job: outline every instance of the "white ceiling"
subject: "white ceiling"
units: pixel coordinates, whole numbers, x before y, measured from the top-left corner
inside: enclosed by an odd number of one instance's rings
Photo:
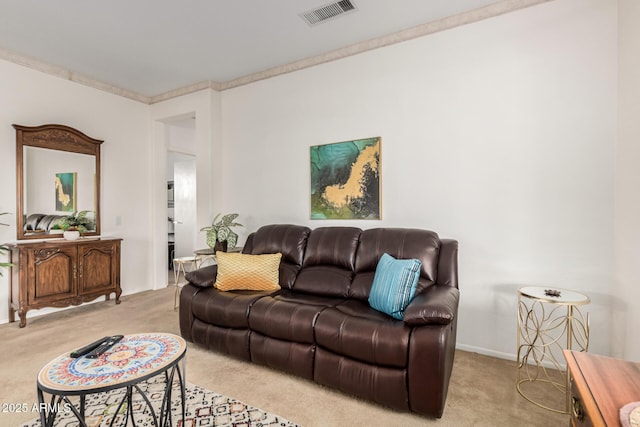
[[[224,83],[381,37],[438,20],[492,5],[518,2],[503,0],[352,0],[358,10],[313,27],[304,22],[299,14],[331,2],[327,0],[162,0],[0,0],[0,54],[0,58],[22,58],[54,66],[148,98],[203,82]],[[524,6],[542,1],[520,0]]]

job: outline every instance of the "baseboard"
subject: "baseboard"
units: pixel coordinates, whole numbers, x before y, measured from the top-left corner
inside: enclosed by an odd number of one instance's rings
[[[516,354],[505,353],[492,350],[480,347],[462,344],[456,344],[456,349],[459,350],[476,353],[487,356],[513,361],[517,361],[517,357]],[[543,366],[550,369],[557,369],[552,363],[544,361],[546,362],[542,362]],[[562,369],[566,369],[566,363],[563,363],[563,360],[559,360],[559,363]],[[536,363],[529,359],[528,364],[533,365]]]
[[[493,350],[481,347],[474,346],[463,344],[456,344],[456,349],[464,351],[476,353],[497,358],[515,361],[517,360],[516,354],[504,353],[506,352],[500,352]]]

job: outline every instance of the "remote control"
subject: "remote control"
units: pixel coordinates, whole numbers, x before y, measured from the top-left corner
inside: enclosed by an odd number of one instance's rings
[[[88,353],[96,348],[101,344],[108,340],[111,336],[106,336],[88,345],[74,351],[70,353],[70,357],[73,358],[77,358],[82,356]]]
[[[92,350],[88,353],[87,353],[85,357],[90,358],[97,358],[106,351],[113,346],[123,338],[123,335],[116,335],[108,338],[108,340],[104,342],[97,347]]]

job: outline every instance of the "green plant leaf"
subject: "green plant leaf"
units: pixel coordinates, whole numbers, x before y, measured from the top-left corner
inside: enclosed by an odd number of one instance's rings
[[[4,262],[0,262],[0,268],[6,268],[8,269],[13,266],[13,264]],[[3,245],[0,245],[0,254],[5,254],[8,252],[9,248]],[[0,272],[0,277],[4,276],[3,275],[1,269]]]
[[[238,237],[238,235],[234,232],[230,231],[228,236],[226,240],[227,240],[228,245],[228,249],[231,249],[235,247],[237,243]]]
[[[239,214],[235,213],[231,213],[233,214],[228,214],[223,216],[221,222],[222,224],[226,226],[230,226],[232,224],[233,220],[239,216]]]
[[[9,251],[8,247],[4,245],[0,245],[0,254],[4,255],[5,254]],[[13,264],[4,262],[0,262],[0,268],[7,268],[7,269],[13,266]],[[0,215],[5,215],[10,214],[7,212],[2,212]],[[0,225],[8,226],[8,224],[0,223]],[[1,269],[0,272],[0,277],[4,276],[3,275]]]
[[[0,216],[4,215],[8,215],[10,213],[8,212],[2,212],[1,214],[0,212]],[[0,225],[7,226],[9,226],[9,224],[4,223],[0,223]]]
[[[220,242],[228,240],[229,235],[231,231],[228,227],[221,227],[218,232],[218,239]]]
[[[214,248],[217,240],[217,230],[210,228],[207,232],[206,237],[206,241],[207,245],[211,248]]]

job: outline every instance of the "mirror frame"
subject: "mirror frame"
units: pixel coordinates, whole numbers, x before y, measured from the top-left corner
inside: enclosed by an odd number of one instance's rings
[[[60,234],[26,234],[24,228],[25,221],[24,202],[24,164],[24,147],[29,146],[75,153],[93,155],[95,159],[95,231],[83,233],[84,236],[94,236],[100,234],[100,148],[103,141],[92,138],[77,130],[68,126],[57,124],[48,124],[32,127],[13,124],[16,131],[16,181],[17,189],[16,200],[17,240],[61,238]]]

